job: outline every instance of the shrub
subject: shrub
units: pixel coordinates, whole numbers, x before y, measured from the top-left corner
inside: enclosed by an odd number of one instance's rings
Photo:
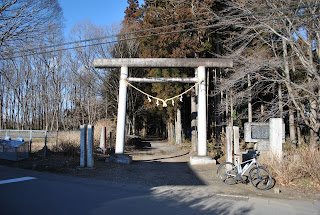
[[[312,180],[318,184],[320,184],[320,152],[317,150],[313,149],[309,147],[305,147],[301,148],[299,155],[302,158],[300,159],[303,167],[303,169],[305,176],[309,176]]]
[[[79,156],[80,152],[80,146],[71,142],[60,142],[59,145],[54,147],[54,151],[57,152],[59,152],[66,156],[70,156],[72,157]]]

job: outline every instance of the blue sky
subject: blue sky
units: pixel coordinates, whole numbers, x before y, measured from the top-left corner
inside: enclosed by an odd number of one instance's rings
[[[92,23],[96,25],[106,25],[110,26],[111,24],[120,23],[123,19],[125,10],[127,6],[127,0],[58,0],[63,10],[64,18],[65,29],[64,30],[65,36],[67,36],[72,28],[76,23],[81,22],[86,19],[87,20],[91,20]]]

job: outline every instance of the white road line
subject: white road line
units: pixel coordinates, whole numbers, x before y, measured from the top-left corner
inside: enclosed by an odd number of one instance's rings
[[[23,177],[19,178],[15,178],[13,179],[2,180],[0,181],[0,185],[3,184],[13,183],[18,182],[30,180],[37,179],[34,177]]]
[[[224,197],[231,198],[242,199],[247,200],[250,198],[246,196],[235,195],[221,194],[216,194],[216,196]]]

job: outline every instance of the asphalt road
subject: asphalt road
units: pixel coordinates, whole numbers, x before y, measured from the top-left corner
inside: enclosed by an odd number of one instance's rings
[[[150,187],[143,185],[124,184],[112,182],[89,179],[71,177],[0,166],[0,215],[30,214],[34,215],[41,214],[53,215],[74,214],[80,215],[85,214],[137,214],[141,215],[146,214],[150,215],[163,214],[209,214],[213,215],[218,214],[307,214],[320,214],[320,205],[318,201],[301,201],[274,199],[264,199],[241,196],[224,195],[217,193],[212,193],[205,185],[201,186],[168,186]]]

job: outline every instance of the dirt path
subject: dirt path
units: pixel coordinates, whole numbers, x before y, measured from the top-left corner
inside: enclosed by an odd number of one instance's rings
[[[185,163],[189,161],[189,152],[181,149],[177,146],[169,144],[165,142],[157,141],[145,141],[144,143],[144,147],[143,147],[132,152],[128,153],[132,157],[134,162],[160,162],[164,163],[169,162],[169,163],[176,162],[180,163],[183,162]]]

